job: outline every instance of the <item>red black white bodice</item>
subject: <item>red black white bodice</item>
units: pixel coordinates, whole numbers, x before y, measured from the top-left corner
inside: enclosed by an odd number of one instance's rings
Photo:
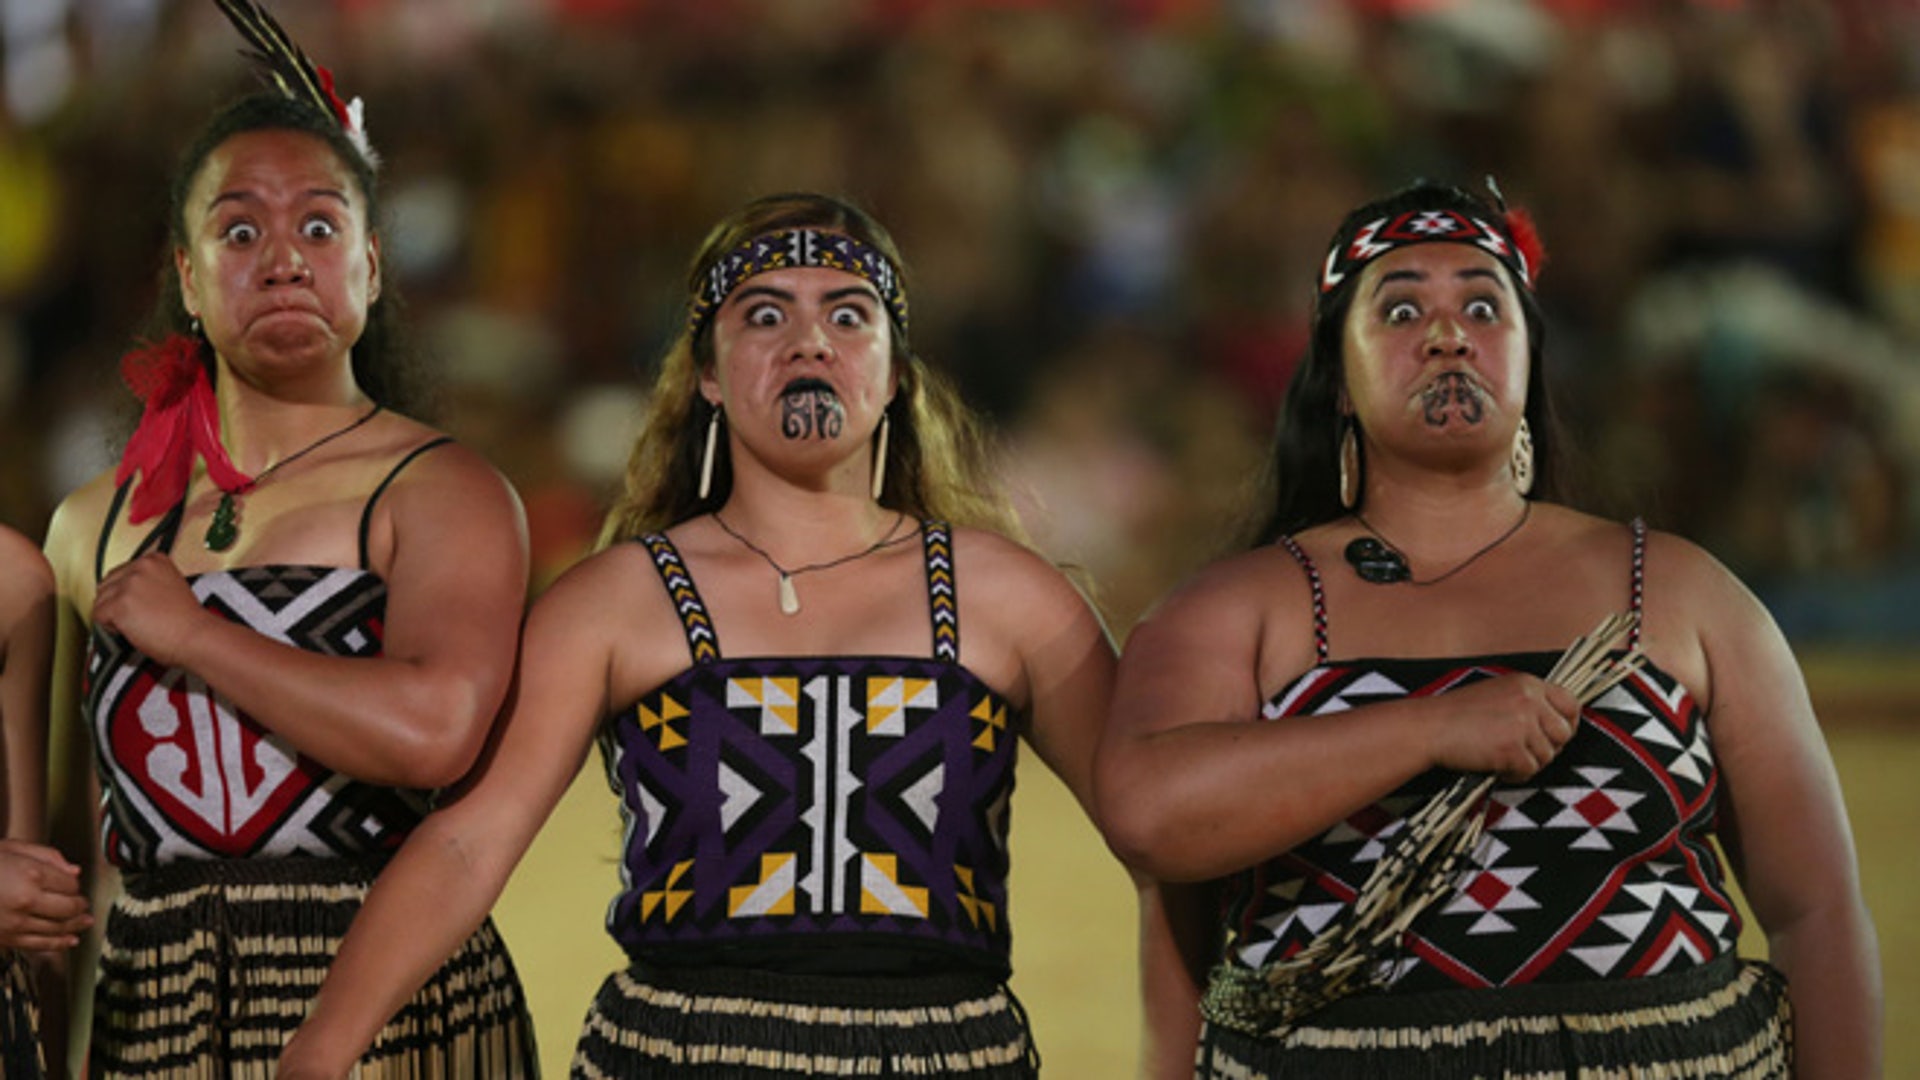
[[[1413,922],[1388,984],[1396,992],[1643,976],[1699,965],[1733,951],[1742,925],[1710,837],[1715,822],[1718,775],[1706,719],[1687,689],[1651,664],[1587,706],[1574,736],[1549,766],[1523,784],[1496,784],[1484,805],[1486,832],[1454,890]],[[1458,775],[1434,769],[1361,809],[1310,841],[1229,879],[1224,907],[1227,923],[1226,962],[1249,967],[1285,958],[1307,945],[1350,904],[1403,819]],[[1262,722],[1283,723],[1293,716],[1334,714],[1388,699],[1437,695],[1507,671],[1545,676],[1558,654],[1531,653],[1490,658],[1325,660],[1283,689],[1264,708]],[[1634,608],[1644,535],[1636,522]]]
[[[370,855],[394,850],[431,808],[431,793],[360,782],[305,757],[191,672],[158,664],[117,635],[93,632],[86,670],[85,703],[104,800],[103,851],[125,871],[148,870],[181,860]],[[374,505],[398,474],[422,454],[450,442],[441,436],[410,450],[374,489],[361,512],[358,567],[268,565],[207,572],[187,579],[195,597],[206,610],[286,645],[329,656],[376,657],[382,654],[388,588],[367,566],[368,529]],[[184,508],[175,505],[143,539],[137,551],[171,551]],[[121,486],[106,517],[96,555],[96,577],[104,573],[108,539],[131,489]]]
[[[694,663],[605,722],[601,736],[607,774],[627,822],[622,887],[608,912],[608,930],[634,959],[678,963],[724,956],[732,963],[759,966],[771,955],[817,957],[848,949],[938,956],[1005,975],[1011,941],[1006,912],[1007,838],[1017,745],[1017,719],[1002,696],[958,663],[958,622],[949,534],[943,524],[923,525],[934,645],[933,656],[723,657],[703,603],[670,540],[659,534],[642,537],[679,611]]]
[[[156,663],[116,636],[95,632],[88,664],[87,703],[106,802],[105,850],[114,863],[129,870],[149,869],[183,859],[358,855],[391,850],[428,810],[427,794],[362,783],[307,759],[245,714],[195,674]],[[265,566],[205,573],[188,580],[204,608],[281,643],[331,656],[380,656],[387,589],[370,571],[348,568]]]

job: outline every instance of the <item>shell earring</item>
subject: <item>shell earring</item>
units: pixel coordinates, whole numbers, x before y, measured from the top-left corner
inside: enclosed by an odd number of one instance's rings
[[[711,492],[714,463],[717,447],[721,410],[719,406],[713,406],[709,417],[702,456],[697,493],[701,501],[707,500]]]
[[[1345,424],[1338,455],[1339,475],[1339,497],[1343,509],[1353,510],[1360,502],[1361,469],[1360,454],[1357,436],[1357,423],[1349,418]]]
[[[1531,492],[1535,477],[1535,465],[1534,448],[1530,428],[1523,416],[1517,428],[1511,455],[1511,466],[1515,487],[1520,495],[1525,496]]]

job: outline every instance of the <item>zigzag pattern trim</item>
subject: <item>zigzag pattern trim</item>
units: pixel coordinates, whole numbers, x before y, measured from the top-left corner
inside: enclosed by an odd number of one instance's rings
[[[648,533],[638,538],[648,550],[680,617],[694,664],[712,663],[720,658],[717,634],[699,593],[673,544],[663,533]]]
[[[923,524],[923,530],[935,658],[956,664],[959,660],[959,627],[954,565],[948,523],[930,521]]]

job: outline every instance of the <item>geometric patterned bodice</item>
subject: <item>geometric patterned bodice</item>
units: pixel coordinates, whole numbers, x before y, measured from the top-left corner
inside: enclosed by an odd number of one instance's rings
[[[712,955],[716,949],[871,948],[935,955],[1005,975],[1011,947],[1006,915],[1007,841],[1019,725],[1003,697],[961,665],[949,530],[939,523],[922,524],[935,655],[722,658],[713,625],[674,547],[662,534],[641,537],[679,610],[693,665],[602,724],[603,759],[626,825],[621,890],[608,911],[607,929],[634,960]]]
[[[1715,822],[1718,776],[1704,715],[1686,689],[1650,663],[1585,707],[1574,736],[1547,767],[1522,784],[1496,782],[1481,808],[1487,829],[1452,892],[1422,912],[1405,936],[1386,991],[1401,992],[1638,977],[1692,967],[1733,952],[1742,925],[1710,838]],[[1353,899],[1403,819],[1459,774],[1432,769],[1292,850],[1231,877],[1225,885],[1226,961],[1246,968],[1290,956],[1311,942]],[[1323,611],[1316,613],[1321,661],[1282,690],[1263,709],[1263,722],[1283,723],[1291,716],[1332,714],[1376,702],[1444,693],[1497,674],[1519,671],[1545,677],[1558,653],[1471,658],[1326,660]],[[1640,610],[1644,528],[1634,522],[1632,609]],[[1317,573],[1304,553],[1289,545],[1310,575],[1319,596]]]
[[[431,793],[360,782],[303,756],[189,671],[162,666],[134,649],[121,636],[92,632],[83,694],[104,798],[103,851],[122,870],[148,870],[181,860],[365,855],[393,851],[431,809]],[[361,523],[361,568],[272,565],[212,571],[187,578],[202,607],[276,641],[330,656],[371,657],[382,655],[387,585],[365,566],[366,514],[400,469],[441,440],[419,447],[400,462],[369,499]],[[182,510],[175,506],[143,540],[138,552],[171,550]],[[108,514],[99,548],[103,560],[107,536],[130,488],[122,485]]]

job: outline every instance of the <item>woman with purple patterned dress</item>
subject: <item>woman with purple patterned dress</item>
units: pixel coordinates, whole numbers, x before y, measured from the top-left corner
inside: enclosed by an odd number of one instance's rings
[[[1793,658],[1766,611],[1708,554],[1679,539],[1557,505],[1562,460],[1543,379],[1541,314],[1532,293],[1543,256],[1525,216],[1448,186],[1420,184],[1355,210],[1338,228],[1319,283],[1310,350],[1292,385],[1274,447],[1265,525],[1253,549],[1201,572],[1136,629],[1125,651],[1098,770],[1103,824],[1114,847],[1137,869],[1213,895],[1184,926],[1185,963],[1163,962],[1149,981],[1164,997],[1188,1002],[1202,1077],[1586,1076],[1871,1077],[1879,1061],[1878,964],[1838,785]],[[1554,669],[1562,651],[1608,613],[1623,613],[1614,686],[1576,695]],[[1723,847],[1769,940],[1771,965],[1734,955],[1741,924],[1719,848]],[[1424,814],[1463,773],[1488,779],[1485,798],[1461,803],[1463,831]],[[1463,837],[1457,862],[1429,862],[1416,838]]]
[[[631,961],[603,983],[579,1039],[573,1072],[582,1077],[862,1075],[1032,1077],[1038,1065],[1026,1019],[1008,990],[1007,837],[1017,743],[1023,738],[1086,804],[1092,757],[1112,675],[1113,651],[1093,611],[1061,572],[1010,538],[1015,523],[987,477],[977,430],[956,397],[908,347],[906,287],[891,239],[870,217],[837,199],[805,194],[760,198],[713,229],[689,269],[689,324],[664,362],[603,550],[568,572],[536,604],[526,629],[518,691],[481,771],[409,840],[349,939],[282,1076],[338,1076],[354,1048],[485,911],[597,740],[628,827],[609,929]]]

